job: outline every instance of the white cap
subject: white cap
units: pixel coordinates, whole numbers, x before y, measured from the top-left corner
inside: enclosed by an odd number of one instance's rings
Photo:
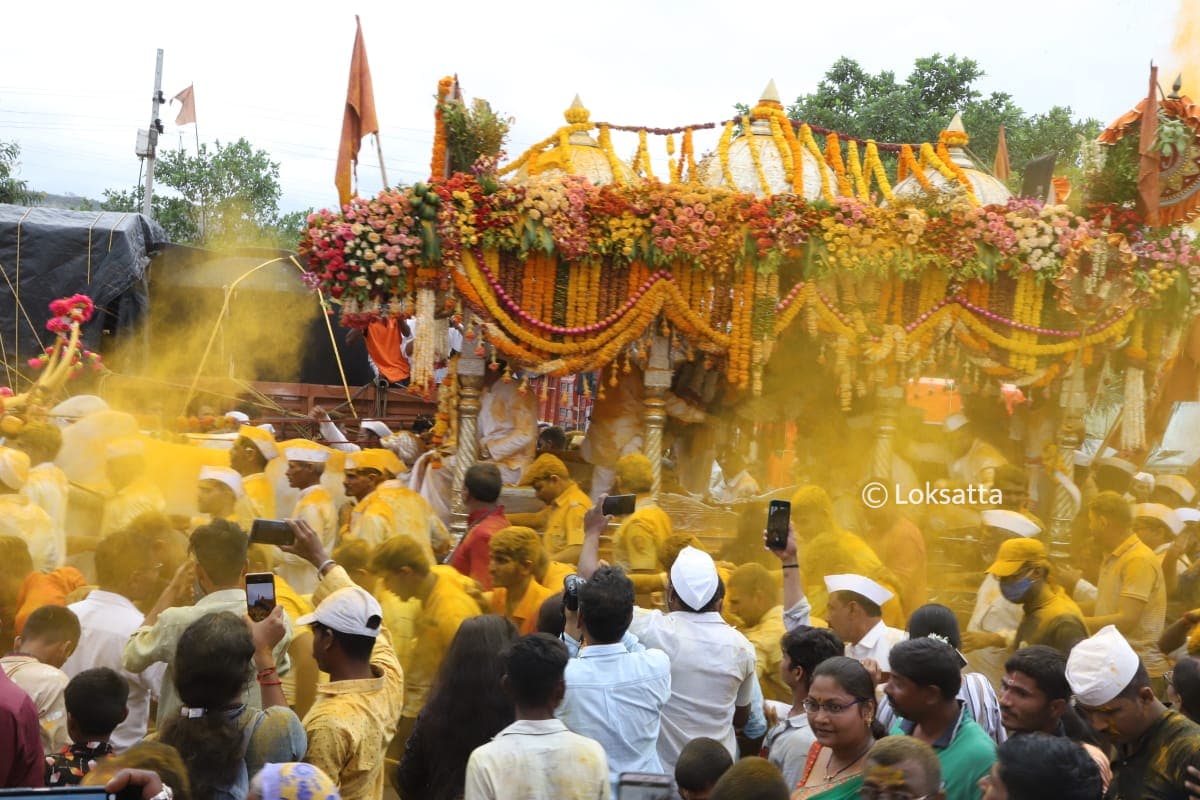
[[[980,512],[980,520],[983,525],[1006,531],[1025,538],[1036,536],[1043,529],[1037,523],[1022,513],[1006,509],[987,509]]]
[[[863,596],[877,605],[882,606],[895,595],[892,592],[877,582],[861,575],[853,574],[837,574],[825,576],[824,581],[828,592],[847,591]]]
[[[109,442],[106,447],[106,458],[110,460],[130,456],[139,456],[144,455],[144,445],[142,441],[133,437],[126,437]]]
[[[1140,662],[1137,655],[1114,625],[1108,625],[1089,638],[1075,645],[1067,658],[1066,677],[1077,700],[1089,707],[1100,707],[1117,697],[1130,683],[1137,671]]]
[[[695,610],[703,609],[712,599],[716,593],[719,583],[719,578],[715,564],[709,554],[695,547],[687,546],[682,550],[672,566],[670,574],[671,584],[676,594],[686,605]]]
[[[224,415],[226,419],[232,419],[237,421],[240,423],[247,423],[250,421],[250,417],[243,412],[238,411],[229,411]]]
[[[392,435],[392,432],[386,424],[378,420],[366,420],[361,423],[360,428],[372,432],[381,439]]]
[[[244,495],[243,481],[240,474],[231,468],[208,466],[201,466],[199,480],[211,480],[219,482],[229,487],[237,498]]]
[[[323,464],[328,461],[330,454],[328,451],[319,449],[304,447],[294,447],[285,449],[284,454],[286,461],[292,461]]]
[[[1182,499],[1184,503],[1191,503],[1194,499],[1196,495],[1196,490],[1190,481],[1181,475],[1171,474],[1157,476],[1155,484],[1155,488],[1164,488],[1173,491]]]
[[[957,431],[969,422],[968,418],[964,415],[960,413],[956,413],[947,417],[943,422],[944,431],[951,432]]]
[[[1156,503],[1139,503],[1132,507],[1133,518],[1148,518],[1158,520],[1167,526],[1175,536],[1183,530],[1184,524],[1176,512],[1172,509],[1162,504]]]
[[[1174,509],[1176,515],[1184,524],[1200,522],[1200,510],[1190,507],[1183,507]]]
[[[1136,465],[1127,460],[1113,456],[1113,457],[1106,456],[1099,459],[1096,463],[1097,467],[1112,467],[1126,473],[1132,477],[1137,470]]]
[[[317,622],[331,629],[345,634],[366,636],[374,638],[378,636],[382,620],[382,609],[378,601],[370,593],[358,586],[350,586],[335,591],[327,596],[317,607],[314,612],[300,617],[296,621],[296,625],[307,625]]]
[[[30,468],[30,458],[26,453],[12,448],[0,447],[0,481],[14,491],[18,491],[22,489],[27,481]]]

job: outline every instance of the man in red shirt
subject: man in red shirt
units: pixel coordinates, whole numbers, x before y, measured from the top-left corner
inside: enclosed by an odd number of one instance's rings
[[[43,752],[37,708],[27,693],[14,683],[0,669],[0,788],[41,787],[44,781]]]
[[[492,578],[489,569],[489,548],[492,534],[511,525],[505,515],[503,506],[497,504],[502,486],[502,478],[498,467],[492,463],[478,463],[467,469],[464,480],[464,505],[468,513],[468,530],[452,555],[449,563],[460,572],[477,580],[486,592],[493,588]]]

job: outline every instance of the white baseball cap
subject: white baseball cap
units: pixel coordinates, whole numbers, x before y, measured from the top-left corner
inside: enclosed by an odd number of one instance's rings
[[[864,576],[853,574],[835,574],[825,576],[824,581],[828,592],[845,591],[852,592],[868,599],[877,605],[882,606],[895,595],[892,592],[877,582]]]
[[[370,593],[358,586],[350,586],[334,591],[323,600],[312,613],[303,615],[296,620],[296,625],[307,625],[318,623],[328,628],[345,634],[365,636],[374,638],[378,636],[382,620],[382,610],[380,604]]]
[[[1137,671],[1140,662],[1138,656],[1114,625],[1108,625],[1089,638],[1075,645],[1068,656],[1066,668],[1066,677],[1077,700],[1087,706],[1096,707],[1102,706],[1117,697],[1130,683]]]
[[[983,525],[1012,533],[1025,538],[1036,536],[1042,530],[1041,526],[1022,513],[1006,509],[987,509],[980,512],[980,518]]]
[[[240,474],[231,468],[208,466],[202,466],[200,470],[199,481],[210,480],[219,482],[230,488],[236,497],[241,497],[244,493],[243,481]]]
[[[682,550],[672,566],[670,577],[672,586],[676,594],[689,607],[696,610],[704,608],[712,599],[716,593],[719,583],[719,577],[713,560],[709,554],[695,547],[689,546]]]

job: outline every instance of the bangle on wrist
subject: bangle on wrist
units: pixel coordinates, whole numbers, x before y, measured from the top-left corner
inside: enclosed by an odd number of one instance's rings
[[[321,563],[317,570],[319,577],[324,577],[328,569],[337,564],[337,562],[332,559],[328,559]]]
[[[798,563],[786,563],[782,565],[781,569],[798,569],[799,567]]]
[[[282,686],[282,682],[278,680],[270,681],[259,678],[258,682],[260,686]]]
[[[276,673],[276,667],[272,666],[272,667],[263,668],[257,672],[257,676],[260,681],[265,678],[269,677],[271,675]]]

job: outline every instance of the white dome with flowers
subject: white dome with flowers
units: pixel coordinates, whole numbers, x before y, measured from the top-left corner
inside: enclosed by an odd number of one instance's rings
[[[980,205],[1003,205],[1012,197],[1012,193],[1002,181],[979,169],[961,144],[951,143],[947,147],[950,159],[965,175]],[[930,192],[926,190],[916,176],[910,175],[897,183],[893,190],[894,198],[915,201],[928,200]],[[949,195],[963,191],[957,180],[945,176],[935,168],[926,167],[923,174],[933,190],[940,195]],[[950,133],[959,135],[956,140],[965,142],[966,134],[960,114],[956,114],[945,130]]]
[[[626,163],[605,153],[599,142],[585,130],[560,131],[560,139],[539,153],[532,154],[511,179],[515,184],[527,184],[531,179],[558,174],[570,174],[584,177],[597,186],[615,183],[614,166],[620,177],[620,182],[627,182],[632,178],[633,172]],[[589,122],[590,112],[583,105],[577,94],[572,104],[563,114],[569,127],[586,128]]]

